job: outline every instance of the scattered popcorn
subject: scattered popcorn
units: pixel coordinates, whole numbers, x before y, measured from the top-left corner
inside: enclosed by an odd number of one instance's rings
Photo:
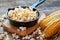
[[[34,34],[38,33],[37,32],[37,30],[32,33]]]
[[[38,29],[38,34],[42,34],[40,29],[39,31]]]
[[[9,34],[8,36],[7,34],[5,40],[10,40]]]
[[[27,39],[30,39],[32,37],[30,36],[26,36]]]
[[[4,32],[5,35],[8,35],[8,32]]]
[[[40,36],[40,40],[43,40],[42,36],[41,38]]]
[[[35,40],[35,38],[31,38],[30,40]]]
[[[44,34],[40,35],[44,38]]]
[[[0,37],[0,39],[3,39],[4,38],[4,34],[1,34]]]
[[[19,37],[20,36],[16,35],[15,38],[18,39]]]
[[[21,37],[21,38],[23,40],[37,40],[35,39],[40,40],[38,39],[42,40],[43,40],[44,36],[45,35],[41,32],[40,27],[38,28],[32,33],[28,35]],[[6,40],[10,40],[10,38],[8,32],[3,32],[2,30],[3,34],[0,35],[0,39],[4,39],[2,38],[6,37]],[[19,39],[20,37],[21,36],[19,36],[15,33],[13,34],[11,34],[13,38],[13,39],[18,40],[18,39],[21,40]],[[18,31],[22,30],[23,31],[27,29],[26,27],[18,27],[20,28],[16,30]],[[5,19],[2,19],[6,16],[4,14],[3,18],[0,19],[1,20],[0,25],[1,26],[2,25],[2,21]],[[29,8],[26,8],[25,12],[26,11],[26,12],[30,10],[27,10]],[[21,18],[22,16],[23,15],[18,14]],[[32,13],[34,12],[32,10],[34,9],[29,9],[33,12]],[[18,10],[19,11],[16,7],[15,11]],[[27,14],[23,16],[28,16]],[[31,16],[33,15],[31,14],[29,15]],[[24,10],[23,7],[22,10]],[[13,12],[12,9],[11,12]],[[29,17],[28,20],[30,20]],[[24,13],[23,11],[22,14]],[[29,14],[29,12],[27,13]],[[27,17],[23,17],[25,18]],[[16,17],[15,19],[17,19]],[[17,11],[17,13],[18,13],[18,12]],[[36,15],[36,14],[35,13],[35,15]],[[22,19],[23,19],[24,18],[22,18]]]
[[[25,35],[25,39],[29,39],[29,38],[28,34],[26,37]]]
[[[42,28],[40,27],[38,28],[36,28],[40,30]]]
[[[4,18],[0,18],[0,22],[4,21]]]
[[[3,39],[3,38],[0,34],[0,40]]]
[[[41,33],[40,27],[36,29],[32,34],[22,37],[22,40],[28,40],[26,39],[30,40],[34,40],[36,39],[39,40],[37,39],[43,40],[44,36],[45,35]],[[19,38],[18,34],[17,36],[15,32],[13,35],[12,33],[12,37],[15,39],[19,39]],[[19,27],[21,28],[17,29],[17,31],[24,30],[26,30],[26,27]],[[5,34],[7,36],[6,40],[10,40],[10,38],[8,36],[8,32],[4,32],[4,36]],[[36,34],[37,34],[37,35],[36,36]],[[2,37],[1,38],[2,40]]]
[[[12,37],[15,38],[16,37],[16,33],[12,34]]]
[[[26,27],[19,27],[19,29],[23,31],[26,30]]]
[[[34,36],[30,35],[28,36],[31,38]]]
[[[6,19],[7,17],[5,13],[2,17],[2,18]]]
[[[26,38],[24,37],[22,37],[23,40]]]
[[[38,37],[35,38],[38,39],[39,39],[39,35]]]

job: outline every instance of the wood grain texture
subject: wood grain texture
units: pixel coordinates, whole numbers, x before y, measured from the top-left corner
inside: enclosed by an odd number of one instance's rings
[[[16,33],[20,36],[24,36],[30,34],[31,33],[39,27],[39,25],[37,23],[35,26],[25,29],[27,30],[21,31],[22,30],[18,31],[17,30],[18,28],[10,24],[9,20],[5,20],[5,22],[3,24],[3,28],[7,31],[12,33]]]

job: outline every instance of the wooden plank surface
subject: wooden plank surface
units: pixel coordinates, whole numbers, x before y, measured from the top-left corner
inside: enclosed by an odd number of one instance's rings
[[[11,7],[15,7],[20,5],[23,6],[23,5],[26,6],[30,6],[37,0],[0,0],[0,18],[3,14],[7,13],[7,9]],[[40,12],[44,12],[47,16],[48,15],[52,12],[58,10],[60,10],[60,0],[46,0],[43,4],[38,6],[37,8]],[[58,40],[60,40],[59,37]]]

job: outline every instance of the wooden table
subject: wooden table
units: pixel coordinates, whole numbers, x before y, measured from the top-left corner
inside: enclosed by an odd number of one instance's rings
[[[11,7],[15,7],[20,5],[24,6],[22,5],[26,6],[30,6],[37,0],[27,0],[29,1],[25,0],[0,0],[0,18],[3,14],[7,13],[7,9]],[[45,3],[44,3],[36,8],[41,12],[43,12],[47,15],[48,15],[52,12],[58,10],[60,10],[60,0],[46,0]],[[59,37],[58,40],[60,40]]]

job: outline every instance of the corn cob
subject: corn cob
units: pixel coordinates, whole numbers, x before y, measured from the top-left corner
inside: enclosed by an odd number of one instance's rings
[[[44,30],[42,29],[46,28],[46,24],[52,20],[53,18],[54,20],[54,17],[58,14],[60,14],[60,10],[57,11],[52,13],[40,22],[41,29]]]
[[[55,22],[51,25],[47,26],[47,28],[45,28],[43,32],[45,35],[45,37],[49,37],[53,36],[57,31],[58,33],[58,31],[60,28],[60,20],[59,20]]]

